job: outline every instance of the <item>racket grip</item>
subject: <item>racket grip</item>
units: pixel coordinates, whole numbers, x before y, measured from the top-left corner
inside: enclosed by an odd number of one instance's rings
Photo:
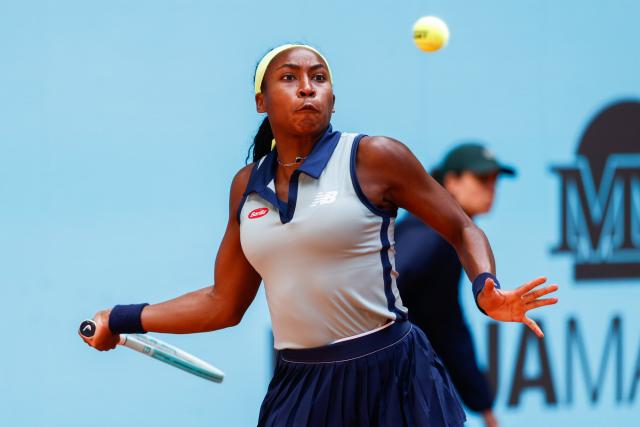
[[[79,327],[79,333],[83,336],[87,338],[91,338],[95,335],[96,329],[97,328],[96,323],[92,320],[87,319],[89,320],[86,320],[82,321]]]
[[[91,320],[92,319],[88,319],[81,322],[78,331],[83,337],[88,338],[92,338],[96,333],[97,326],[95,321]],[[127,334],[120,334],[120,341],[118,341],[118,345],[124,345],[127,341]]]

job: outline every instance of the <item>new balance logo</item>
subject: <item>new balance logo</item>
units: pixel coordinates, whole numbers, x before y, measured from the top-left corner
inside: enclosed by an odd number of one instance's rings
[[[335,202],[338,192],[336,191],[328,191],[326,192],[318,192],[310,206],[315,207],[321,205],[330,204]]]

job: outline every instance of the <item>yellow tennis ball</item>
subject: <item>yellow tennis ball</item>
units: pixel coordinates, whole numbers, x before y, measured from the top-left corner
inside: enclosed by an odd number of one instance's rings
[[[413,38],[416,45],[421,51],[431,52],[439,50],[447,44],[449,37],[449,30],[445,22],[434,16],[427,16],[421,18],[416,21],[413,27]]]

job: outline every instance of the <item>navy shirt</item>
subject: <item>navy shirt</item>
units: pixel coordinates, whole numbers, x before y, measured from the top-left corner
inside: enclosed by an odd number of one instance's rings
[[[438,323],[463,322],[463,317],[459,302],[459,285],[462,269],[461,264],[455,251],[438,233],[411,214],[407,214],[397,225],[395,230],[396,250],[396,268],[399,273],[398,286],[404,303],[409,309],[409,318],[416,323],[423,323],[422,321],[436,320]]]
[[[473,411],[481,412],[491,408],[493,404],[493,394],[486,378],[477,365],[472,339],[460,306],[459,295],[462,266],[454,249],[436,232],[413,215],[409,214],[399,221],[395,228],[396,252],[396,268],[399,273],[397,281],[403,303],[409,310],[409,319],[424,331],[436,352],[442,360],[463,402]]]

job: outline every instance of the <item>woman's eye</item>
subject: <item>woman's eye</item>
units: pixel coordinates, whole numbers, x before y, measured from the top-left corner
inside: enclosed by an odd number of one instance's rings
[[[326,81],[327,79],[327,77],[323,74],[317,74],[313,76],[313,80],[318,81]]]
[[[295,80],[295,76],[292,74],[286,74],[282,76],[282,80],[287,81],[291,81]]]

